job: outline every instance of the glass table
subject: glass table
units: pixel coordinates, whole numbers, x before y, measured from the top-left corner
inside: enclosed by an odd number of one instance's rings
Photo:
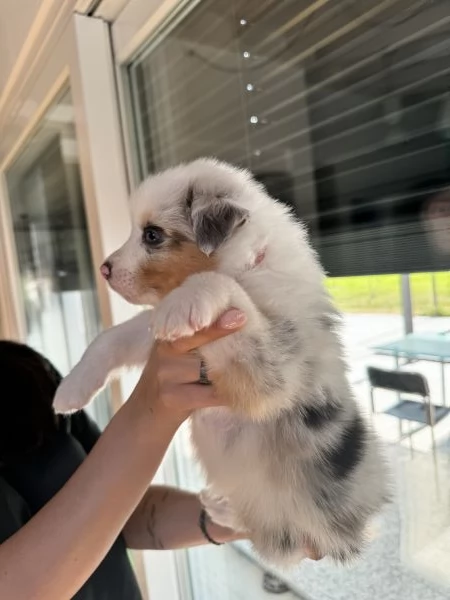
[[[441,364],[441,380],[443,404],[447,405],[446,393],[445,365],[450,362],[450,336],[443,333],[411,333],[400,339],[392,342],[373,347],[375,354],[393,356],[396,360],[396,367],[399,368],[399,363],[400,359],[419,360],[437,362]]]

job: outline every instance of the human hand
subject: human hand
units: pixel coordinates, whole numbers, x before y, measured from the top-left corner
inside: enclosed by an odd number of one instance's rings
[[[171,342],[156,342],[138,383],[130,399],[136,402],[140,402],[151,414],[157,413],[160,418],[180,423],[184,420],[196,409],[214,406],[219,406],[223,403],[215,395],[213,386],[198,383],[200,375],[200,357],[194,352],[197,348],[240,330],[246,324],[246,317],[240,310],[230,309],[219,318],[214,324],[207,328],[199,331],[190,337],[184,337]]]

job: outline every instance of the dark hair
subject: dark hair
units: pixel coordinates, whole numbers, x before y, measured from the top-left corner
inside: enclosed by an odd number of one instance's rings
[[[5,465],[20,459],[38,448],[58,430],[59,420],[52,408],[53,398],[61,380],[61,375],[49,361],[39,353],[26,345],[10,341],[0,340],[0,382],[1,388],[0,423],[0,464]]]

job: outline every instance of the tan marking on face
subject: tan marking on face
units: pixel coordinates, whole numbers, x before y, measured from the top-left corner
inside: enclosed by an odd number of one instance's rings
[[[193,274],[206,271],[213,271],[216,267],[216,261],[212,256],[207,256],[199,250],[195,243],[188,241],[182,241],[163,254],[158,255],[158,252],[141,266],[135,277],[135,283],[137,294],[145,294],[146,290],[152,289],[162,298],[174,289],[180,286],[186,278]]]

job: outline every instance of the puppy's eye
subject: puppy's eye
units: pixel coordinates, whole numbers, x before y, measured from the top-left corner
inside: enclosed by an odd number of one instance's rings
[[[156,226],[148,226],[143,229],[143,234],[142,238],[144,243],[149,246],[154,246],[152,247],[159,246],[164,240],[164,233],[162,229]]]

